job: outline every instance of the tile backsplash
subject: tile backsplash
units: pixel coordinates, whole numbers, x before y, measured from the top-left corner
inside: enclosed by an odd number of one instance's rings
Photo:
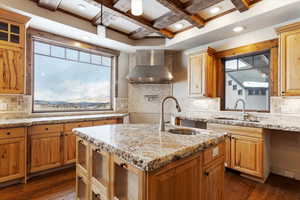
[[[27,115],[31,112],[31,96],[29,95],[0,95],[0,118],[22,117],[23,117]]]
[[[296,96],[298,97],[271,97],[271,101],[270,106],[271,104],[270,112],[276,114],[295,114],[300,115],[300,97]]]

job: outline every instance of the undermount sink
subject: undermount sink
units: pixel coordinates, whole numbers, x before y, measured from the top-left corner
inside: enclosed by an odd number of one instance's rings
[[[173,134],[188,135],[195,135],[199,133],[196,131],[197,130],[186,128],[174,128],[176,129],[171,129],[167,131]]]

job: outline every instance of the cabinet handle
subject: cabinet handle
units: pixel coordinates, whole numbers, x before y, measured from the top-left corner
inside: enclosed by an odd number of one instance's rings
[[[204,174],[205,176],[209,176],[209,172],[205,172]]]
[[[6,135],[10,135],[12,133],[8,132],[7,131]]]
[[[47,131],[50,129],[46,128],[44,129]]]
[[[79,143],[82,144],[83,144],[83,140],[79,140]]]
[[[101,195],[99,194],[95,194],[95,197],[100,199],[101,200]]]
[[[78,180],[82,180],[84,178],[80,176],[79,175]]]
[[[120,167],[124,168],[128,168],[127,164],[126,163],[122,163],[121,162]]]

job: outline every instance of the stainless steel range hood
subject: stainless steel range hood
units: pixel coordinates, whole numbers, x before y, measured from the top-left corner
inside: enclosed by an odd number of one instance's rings
[[[164,63],[165,58],[164,57],[164,50],[137,50],[136,55],[136,65],[129,73],[127,77],[128,81],[133,84],[166,84],[171,82],[173,78],[172,74],[171,73]]]

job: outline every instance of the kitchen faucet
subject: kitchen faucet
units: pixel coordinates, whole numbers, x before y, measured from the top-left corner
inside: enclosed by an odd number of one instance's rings
[[[240,98],[241,99],[239,99],[235,102],[235,106],[234,109],[237,109],[238,103],[241,102],[242,102],[243,106],[242,112],[243,114],[243,120],[247,120],[247,119],[249,116],[249,114],[245,112],[246,103],[245,100]]]
[[[161,107],[160,125],[160,129],[158,130],[163,131],[165,131],[165,127],[164,114],[164,105],[166,100],[168,99],[172,99],[174,100],[176,104],[176,108],[178,112],[181,112],[181,108],[179,104],[177,99],[175,97],[171,96],[168,96],[166,97],[162,100]]]

